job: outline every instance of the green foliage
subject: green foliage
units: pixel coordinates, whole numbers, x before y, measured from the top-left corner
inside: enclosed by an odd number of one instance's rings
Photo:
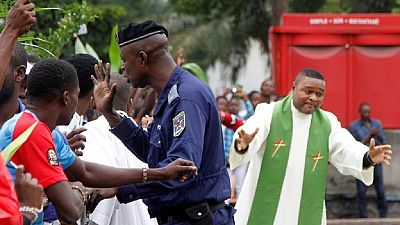
[[[111,67],[111,72],[119,72],[120,66],[121,66],[121,62],[120,49],[118,44],[115,38],[118,31],[118,25],[115,25],[112,31],[110,41],[109,56]]]
[[[96,15],[92,8],[87,5],[86,1],[82,1],[82,4],[74,3],[64,6],[62,11],[60,11],[62,15],[61,19],[57,21],[53,21],[53,25],[56,24],[56,27],[49,27],[46,31],[37,33],[37,37],[49,41],[47,42],[39,42],[35,44],[52,52],[55,56],[60,57],[64,47],[73,38],[75,33],[78,31],[81,24],[84,24],[95,21]],[[51,57],[50,55],[41,51],[36,48],[26,48],[30,53],[43,58],[47,58]]]
[[[316,12],[324,6],[326,2],[326,0],[289,0],[289,2],[290,12],[303,13],[314,13]]]
[[[378,0],[380,1],[374,0],[326,0],[326,4],[323,6],[319,12],[330,13],[387,13],[391,12],[393,8],[400,5],[397,0]]]
[[[42,1],[35,2],[38,6],[35,10],[37,13],[37,22],[32,31],[18,39],[26,46],[27,51],[31,54],[38,56],[43,59],[54,57],[60,57],[65,45],[67,45],[79,29],[80,25],[83,24],[94,21],[96,17],[96,13],[88,6],[85,0],[80,3],[76,2],[68,4],[66,0],[63,5],[57,1]],[[0,16],[7,13],[16,0],[7,0],[0,3]]]
[[[110,34],[115,24],[126,24],[125,20],[128,15],[126,8],[117,5],[105,4],[100,5],[92,6],[94,11],[96,11],[99,17],[99,18],[96,22],[88,24],[88,34],[80,36],[83,42],[90,43],[95,48],[101,59],[108,61],[109,59],[110,38]]]
[[[182,65],[182,68],[189,71],[197,77],[206,83],[208,83],[208,78],[206,74],[200,66],[195,63],[187,63]]]
[[[98,60],[99,60],[99,56],[90,44],[86,43],[86,45],[83,45],[83,44],[79,37],[77,37],[75,41],[75,54],[87,54],[91,55]]]

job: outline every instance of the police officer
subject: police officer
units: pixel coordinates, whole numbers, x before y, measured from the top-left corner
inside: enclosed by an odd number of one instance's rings
[[[141,160],[147,162],[150,168],[164,166],[178,158],[192,160],[198,168],[198,175],[183,182],[176,180],[168,182],[152,182],[131,185],[117,188],[117,196],[120,202],[126,203],[143,198],[148,207],[151,217],[156,217],[159,224],[177,224],[182,225],[197,224],[217,225],[234,224],[233,219],[234,210],[231,206],[225,205],[224,201],[230,197],[230,186],[228,174],[225,167],[221,127],[218,111],[214,96],[208,86],[193,75],[176,65],[168,50],[168,32],[163,26],[155,24],[152,20],[140,24],[132,23],[127,27],[119,31],[117,39],[121,50],[121,56],[123,61],[122,70],[134,87],[144,87],[148,85],[156,90],[159,97],[154,113],[154,120],[147,132],[137,126],[129,118],[124,118],[115,112],[112,105],[112,101],[117,87],[109,84],[109,67],[107,63],[105,73],[100,62],[96,68],[98,80],[92,78],[95,84],[94,96],[96,103],[96,109],[103,113],[112,128],[111,131]],[[143,171],[143,178],[145,182],[145,171]]]

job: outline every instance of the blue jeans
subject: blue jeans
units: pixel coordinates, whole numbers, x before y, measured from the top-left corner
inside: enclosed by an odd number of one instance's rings
[[[377,196],[378,209],[380,218],[383,218],[387,217],[388,209],[384,191],[383,180],[382,168],[382,164],[379,164],[375,166],[374,171],[374,178],[373,185],[375,188]],[[366,218],[368,217],[367,213],[366,200],[366,192],[367,186],[362,182],[356,179],[357,183],[358,201],[359,217],[362,218]]]
[[[211,225],[234,225],[234,219],[233,217],[236,210],[232,207],[228,205],[225,205],[225,206],[219,209],[213,214],[214,218],[214,223]],[[165,225],[190,225],[192,224],[188,221],[173,221],[168,223],[162,224]]]

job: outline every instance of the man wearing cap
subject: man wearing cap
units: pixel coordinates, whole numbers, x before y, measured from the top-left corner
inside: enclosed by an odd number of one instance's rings
[[[130,120],[119,115],[113,108],[112,102],[117,86],[109,83],[109,64],[107,64],[105,74],[100,61],[96,74],[99,81],[92,77],[95,84],[94,96],[96,103],[96,108],[102,112],[112,128],[111,131],[141,160],[147,162],[150,168],[163,166],[177,158],[182,158],[192,160],[198,168],[198,176],[194,177],[183,183],[176,180],[168,182],[149,182],[144,184],[124,186],[117,189],[117,196],[120,202],[126,203],[142,198],[149,207],[150,216],[157,218],[159,224],[177,224],[181,225],[196,224],[214,224],[219,225],[234,224],[233,219],[234,209],[223,202],[230,197],[230,186],[228,174],[225,167],[221,128],[218,111],[214,96],[206,84],[188,72],[176,65],[168,50],[168,32],[164,27],[156,24],[151,20],[140,24],[132,23],[118,33],[118,42],[120,46],[123,63],[122,68],[125,74],[134,87],[144,87],[148,84],[157,91],[159,98],[154,113],[154,120],[147,132],[137,126]]]

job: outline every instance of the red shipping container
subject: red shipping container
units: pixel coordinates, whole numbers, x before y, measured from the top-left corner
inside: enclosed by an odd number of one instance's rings
[[[321,72],[325,77],[327,86],[325,100],[322,108],[335,113],[345,127],[354,120],[359,118],[358,107],[361,103],[366,102],[370,103],[372,108],[372,117],[382,120],[384,128],[395,129],[400,128],[400,105],[398,101],[400,86],[400,60],[400,15],[392,14],[284,14],[282,18],[282,25],[270,28],[270,49],[272,60],[272,75],[276,85],[277,92],[282,95],[287,95],[298,72],[306,68],[313,68]]]

